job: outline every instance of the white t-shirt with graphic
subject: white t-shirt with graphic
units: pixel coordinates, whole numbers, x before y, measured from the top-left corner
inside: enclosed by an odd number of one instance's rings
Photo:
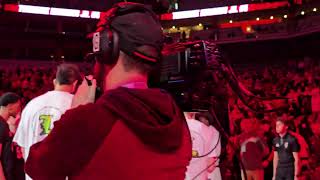
[[[24,148],[24,159],[26,160],[29,154],[30,147],[34,144],[43,140],[49,134],[53,127],[55,121],[59,120],[62,114],[64,114],[71,106],[73,95],[67,92],[59,91],[50,91],[37,97],[29,102],[22,112],[20,122],[13,140],[15,142],[21,147]]]
[[[207,169],[209,165],[208,162],[208,158],[212,158],[220,156],[221,150],[221,144],[219,141],[219,133],[214,127],[205,125],[199,121],[192,119],[187,119],[187,123],[189,128],[192,140],[192,151],[193,157],[188,167],[186,175],[186,180],[190,180],[195,178],[197,180],[206,180],[212,176],[216,177],[217,180],[221,179],[220,169],[216,168],[212,173],[208,174]],[[219,160],[217,160],[213,166],[219,166]],[[202,156],[208,154],[207,156],[200,158],[194,158],[197,156]],[[210,153],[208,152],[213,151]]]

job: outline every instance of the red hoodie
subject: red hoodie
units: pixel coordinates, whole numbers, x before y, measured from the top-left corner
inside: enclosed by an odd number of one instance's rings
[[[108,92],[103,96],[94,104],[90,104],[68,111],[62,116],[61,120],[57,121],[52,131],[45,140],[31,147],[29,157],[26,163],[26,172],[35,180],[48,179],[63,180],[68,176],[70,180],[82,180],[86,179],[95,180],[125,180],[129,179],[134,180],[163,180],[167,179],[182,180],[185,178],[185,172],[191,158],[192,146],[189,131],[182,112],[177,106],[171,96],[164,92],[158,89],[135,89],[119,88]]]

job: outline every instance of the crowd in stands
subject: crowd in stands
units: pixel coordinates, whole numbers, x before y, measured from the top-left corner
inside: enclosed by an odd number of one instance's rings
[[[236,148],[227,148],[229,162],[235,161],[235,153],[242,154],[243,150],[252,156],[242,155],[241,159],[244,165],[254,170],[257,169],[264,170],[264,175],[265,179],[272,179],[273,173],[273,140],[277,135],[275,125],[276,120],[280,118],[290,122],[290,133],[296,137],[300,146],[299,154],[301,171],[300,176],[303,179],[312,179],[319,176],[316,171],[320,164],[320,156],[319,152],[320,142],[320,118],[319,114],[320,110],[320,67],[318,63],[313,61],[291,61],[285,66],[267,66],[261,71],[257,73],[257,68],[247,68],[243,71],[238,72],[241,82],[253,92],[257,95],[263,97],[271,97],[275,96],[288,98],[284,99],[264,102],[259,104],[260,108],[269,109],[273,107],[284,107],[280,110],[272,113],[254,113],[247,108],[235,97],[230,97],[230,117],[232,137],[231,142],[236,145]],[[261,141],[261,149],[257,149],[246,146],[247,140],[253,137]],[[241,173],[230,173],[234,167],[228,167],[227,173],[225,177],[229,175],[231,179],[238,179],[233,175]],[[233,163],[225,163],[231,166]]]
[[[37,67],[38,66],[30,67],[26,67],[23,65],[19,66],[14,66],[10,68],[0,67],[0,94],[3,94],[5,92],[12,92],[16,93],[22,97],[22,101],[24,105],[34,98],[48,91],[53,90],[53,81],[55,76],[56,70],[56,65],[48,65]],[[80,69],[83,75],[86,74],[89,70],[87,65],[86,65]]]
[[[272,179],[273,146],[272,141],[276,137],[275,128],[275,120],[278,118],[289,120],[291,123],[290,131],[298,140],[300,147],[301,176],[307,179],[311,176],[315,176],[316,170],[320,165],[320,79],[320,65],[314,61],[293,61],[284,66],[266,66],[260,71],[256,68],[245,68],[237,71],[240,82],[257,95],[263,97],[277,96],[286,97],[287,99],[268,101],[258,104],[263,108],[270,108],[280,106],[285,107],[280,111],[269,113],[255,113],[246,108],[235,95],[230,95],[229,101],[229,114],[231,134],[230,142],[237,148],[227,147],[225,162],[220,165],[223,166],[222,177],[233,179],[241,179],[237,174],[241,173],[234,173],[236,167],[239,171],[239,167],[234,166],[240,163],[231,163],[237,161],[234,155],[239,154],[243,151],[242,146],[247,139],[253,135],[260,140],[262,145],[261,153],[257,155],[247,156],[241,156],[241,159],[245,166],[249,166],[263,170],[265,179]],[[48,91],[53,89],[53,80],[55,73],[54,68],[20,68],[9,69],[0,68],[0,94],[7,92],[14,92],[20,95],[23,99],[23,103],[25,104],[35,97]],[[245,150],[250,151],[250,148]]]
[[[15,69],[4,69],[0,70],[0,88],[1,94],[4,92],[14,92],[20,95],[23,99],[24,104],[36,97],[48,91],[53,89],[53,79],[55,75],[54,70],[50,68],[46,69],[38,68],[27,69],[21,68]]]

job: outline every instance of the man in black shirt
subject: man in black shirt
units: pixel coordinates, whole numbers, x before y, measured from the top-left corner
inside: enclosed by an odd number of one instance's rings
[[[12,147],[12,139],[10,136],[10,130],[7,121],[11,116],[14,117],[20,113],[21,109],[21,104],[20,97],[17,95],[13,93],[4,93],[0,98],[0,156],[0,179],[3,180],[15,180],[13,172],[14,168],[14,154],[11,147]]]
[[[279,118],[276,122],[276,131],[279,136],[277,137],[273,140],[274,152],[274,165],[273,180],[297,180],[299,170],[298,166],[299,160],[298,156],[299,146],[297,139],[288,132],[288,121]]]

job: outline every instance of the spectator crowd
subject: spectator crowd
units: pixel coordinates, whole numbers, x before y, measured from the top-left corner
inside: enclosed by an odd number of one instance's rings
[[[237,174],[242,173],[230,173],[242,168],[236,167],[239,163],[235,157],[236,154],[240,155],[240,158],[246,169],[260,171],[264,172],[264,179],[272,179],[273,175],[273,156],[274,146],[273,141],[276,136],[275,122],[280,119],[289,123],[289,131],[297,140],[300,147],[299,152],[300,179],[315,179],[319,176],[317,170],[320,166],[319,142],[320,132],[320,119],[319,115],[320,109],[320,67],[317,61],[289,61],[286,66],[269,65],[259,69],[256,67],[249,68],[249,66],[238,71],[239,78],[242,83],[256,95],[262,97],[284,97],[287,99],[282,99],[270,101],[265,101],[257,103],[259,108],[266,109],[282,107],[280,110],[270,113],[255,113],[246,108],[236,96],[230,96],[229,116],[230,122],[231,136],[230,140],[237,148],[227,147],[227,158],[225,176],[231,179],[241,179]],[[251,145],[252,140],[258,144],[258,146]],[[236,163],[227,163],[237,161]],[[253,178],[257,180],[262,178]],[[251,173],[247,171],[247,175]]]
[[[237,148],[231,148],[230,143],[226,149],[225,160],[221,164],[223,179],[241,179],[241,170],[236,155],[240,155],[240,159],[246,169],[254,171],[259,171],[261,176],[255,179],[272,179],[273,175],[273,140],[277,135],[275,131],[275,123],[277,119],[281,119],[290,122],[289,130],[291,134],[295,136],[298,141],[300,148],[299,153],[301,174],[299,176],[303,179],[312,179],[319,176],[317,170],[320,169],[320,65],[314,61],[290,61],[286,66],[266,65],[262,68],[257,68],[253,65],[240,69],[235,68],[241,83],[257,95],[261,97],[272,97],[276,96],[288,98],[279,100],[265,101],[258,104],[260,108],[269,109],[275,107],[284,107],[279,111],[268,113],[256,113],[249,110],[235,95],[231,93],[229,99],[229,114],[231,135],[230,142]],[[10,69],[0,68],[0,95],[6,92],[14,92],[22,97],[22,104],[25,105],[34,98],[48,91],[53,89],[53,81],[55,74],[54,68],[48,67],[41,67],[27,68],[19,67]],[[251,141],[258,142],[259,146],[255,147],[250,145]],[[81,72],[85,75],[85,70]],[[246,170],[247,174],[251,172]],[[236,171],[240,173],[233,173]]]

